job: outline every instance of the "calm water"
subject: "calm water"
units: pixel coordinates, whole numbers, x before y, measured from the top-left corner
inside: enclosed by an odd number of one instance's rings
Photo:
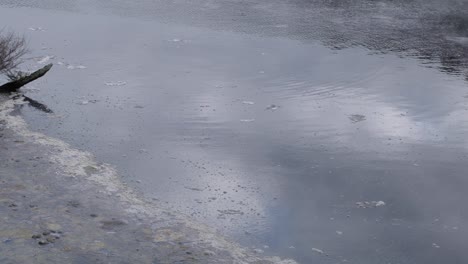
[[[55,62],[54,70],[25,90],[29,96],[46,104],[55,114],[46,114],[26,106],[21,112],[34,129],[65,140],[77,147],[92,151],[99,160],[112,164],[120,171],[122,178],[148,197],[166,202],[171,207],[219,229],[221,233],[245,245],[251,245],[270,253],[293,258],[302,263],[467,263],[468,179],[466,172],[468,168],[468,6],[467,1],[320,1],[316,0],[254,1],[136,1],[131,4],[121,0],[107,1],[1,1],[0,16],[4,25],[28,36],[32,51],[26,64],[32,69],[46,62]]]

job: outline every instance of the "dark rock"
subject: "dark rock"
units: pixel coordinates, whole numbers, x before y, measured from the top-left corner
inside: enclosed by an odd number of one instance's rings
[[[111,220],[107,220],[101,221],[102,226],[101,227],[106,230],[110,230],[116,228],[126,225],[127,223],[121,220],[112,218]]]
[[[49,244],[49,242],[45,240],[39,240],[38,243],[40,245],[45,245]]]
[[[75,207],[76,208],[80,206],[80,203],[77,201],[74,200],[67,202],[67,206]]]

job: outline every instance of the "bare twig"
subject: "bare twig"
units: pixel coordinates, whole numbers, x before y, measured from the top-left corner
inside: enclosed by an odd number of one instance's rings
[[[25,39],[16,35],[12,32],[4,33],[0,31],[0,74],[8,73],[10,75],[22,61],[20,58],[28,52],[26,45]]]

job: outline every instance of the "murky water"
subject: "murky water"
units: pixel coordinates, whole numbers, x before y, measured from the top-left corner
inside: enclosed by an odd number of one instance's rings
[[[130,5],[124,1],[1,1],[0,16],[5,25],[28,36],[33,51],[27,63],[31,68],[50,62],[56,63],[53,71],[26,89],[28,96],[44,103],[55,112],[53,116],[25,106],[21,111],[33,128],[94,153],[98,159],[114,165],[125,180],[148,197],[159,200],[199,221],[213,226],[236,241],[305,263],[466,263],[468,256],[464,250],[467,241],[467,139],[468,125],[467,121],[468,6],[466,1],[207,1],[199,3],[139,1]]]

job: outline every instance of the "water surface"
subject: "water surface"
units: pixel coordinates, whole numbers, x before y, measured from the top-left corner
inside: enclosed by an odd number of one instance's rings
[[[77,147],[93,152],[99,160],[113,164],[126,181],[149,198],[158,199],[199,221],[213,226],[232,239],[276,255],[293,258],[302,263],[463,263],[468,261],[464,246],[467,242],[467,145],[467,96],[468,26],[466,1],[248,1],[204,1],[200,3],[139,1],[131,5],[122,1],[50,1],[38,4],[33,1],[1,1],[0,15],[10,28],[22,32],[29,38],[33,51],[27,67],[39,67],[44,61],[56,63],[53,71],[26,89],[28,95],[45,103],[56,115],[45,114],[24,106],[22,113],[34,129],[65,140]]]

